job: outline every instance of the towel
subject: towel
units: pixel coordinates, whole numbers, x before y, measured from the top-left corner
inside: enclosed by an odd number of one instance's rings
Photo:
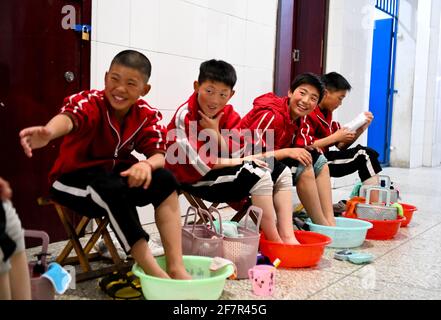
[[[234,267],[234,271],[232,275],[228,278],[231,280],[233,280],[237,278],[237,268],[235,264],[231,261],[230,260],[219,257],[214,257],[212,262],[209,268],[210,271],[216,271],[228,265],[232,265]]]

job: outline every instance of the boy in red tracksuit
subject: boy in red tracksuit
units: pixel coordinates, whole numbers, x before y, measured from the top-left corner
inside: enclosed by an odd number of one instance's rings
[[[258,139],[250,141],[254,146],[261,145],[265,155],[272,155],[286,165],[291,168],[298,195],[303,205],[314,222],[321,225],[334,226],[335,222],[332,205],[332,199],[329,172],[325,159],[318,151],[301,148],[295,148],[293,143],[300,127],[302,117],[313,110],[323,96],[324,88],[320,79],[314,74],[306,73],[298,76],[292,83],[287,97],[279,97],[272,93],[265,94],[255,99],[252,110],[243,117],[240,126],[243,130],[248,129],[256,131]],[[267,146],[270,132],[275,139],[273,150]]]
[[[105,77],[105,89],[101,91],[92,90],[79,93],[66,98],[59,114],[54,117],[45,125],[23,129],[20,133],[21,143],[27,156],[32,157],[32,150],[46,146],[51,140],[64,136],[58,157],[50,173],[51,195],[59,203],[80,213],[88,213],[94,216],[108,216],[112,227],[124,250],[130,253],[146,274],[164,278],[190,279],[182,261],[180,213],[177,194],[177,182],[171,173],[164,168],[166,129],[158,123],[162,117],[158,110],[150,106],[139,97],[146,95],[150,89],[148,82],[151,72],[151,62],[141,53],[131,50],[121,52],[115,56]],[[142,227],[135,207],[154,204],[156,221],[160,233],[167,260],[166,270],[161,269],[152,254],[147,243],[149,237]],[[139,161],[131,154],[134,150],[145,155],[147,159]]]
[[[317,107],[309,114],[305,116],[300,129],[300,134],[296,136],[295,145],[301,147],[312,145],[323,150],[325,157],[327,158],[331,177],[341,177],[352,173],[357,172],[363,184],[372,185],[379,185],[378,173],[382,171],[381,165],[378,160],[378,153],[373,149],[359,145],[353,148],[349,148],[369,126],[373,119],[372,112],[365,112],[366,119],[366,123],[354,132],[352,132],[348,129],[343,127],[337,122],[333,120],[333,111],[340,107],[344,98],[346,97],[347,92],[351,90],[351,86],[347,80],[341,75],[335,72],[322,76],[322,80],[325,85],[325,94],[323,99]],[[335,145],[339,150],[331,151],[328,149]],[[378,195],[373,194],[373,197],[378,197]]]
[[[260,160],[249,161],[238,157],[241,153],[240,146],[240,136],[236,139],[234,130],[240,121],[240,117],[234,110],[232,106],[227,104],[234,93],[233,89],[237,78],[233,66],[223,61],[209,60],[201,64],[198,80],[194,82],[194,92],[186,102],[179,107],[168,126],[166,168],[172,170],[180,183],[183,190],[203,199],[214,202],[238,202],[251,195],[251,200],[254,205],[262,208],[263,212],[261,227],[267,239],[271,241],[294,244],[298,243],[294,235],[292,223],[292,183],[291,172],[281,163],[275,162],[274,167],[270,169]],[[277,214],[277,225],[275,220]]]

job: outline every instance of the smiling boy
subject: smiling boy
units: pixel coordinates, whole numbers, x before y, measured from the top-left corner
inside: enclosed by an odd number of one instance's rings
[[[260,144],[266,156],[273,156],[291,169],[297,192],[302,203],[314,223],[330,226],[335,225],[332,203],[332,198],[328,166],[326,164],[326,160],[318,151],[294,147],[295,138],[298,134],[301,125],[302,117],[311,112],[323,98],[324,92],[324,85],[316,74],[306,73],[296,77],[292,83],[287,96],[279,97],[272,93],[265,94],[255,99],[253,105],[253,109],[243,117],[240,125],[241,129],[251,129],[257,131],[259,139],[249,142],[256,146]],[[274,148],[268,148],[268,136],[274,137]]]
[[[103,91],[91,90],[72,95],[64,100],[61,112],[50,120],[46,125],[27,128],[20,132],[21,143],[27,156],[32,158],[32,151],[45,146],[53,139],[64,136],[58,157],[50,173],[51,195],[57,202],[80,213],[86,213],[96,216],[108,216],[113,230],[126,253],[130,253],[147,274],[164,278],[191,279],[184,267],[182,258],[181,239],[180,212],[176,190],[177,182],[171,173],[163,168],[164,164],[166,129],[158,123],[162,117],[159,111],[140,98],[148,93],[150,89],[148,82],[151,72],[151,64],[147,57],[137,51],[125,50],[115,56],[105,77],[105,87]],[[136,207],[154,204],[155,216],[167,260],[166,270],[161,269],[152,254],[147,243],[149,236],[141,226]],[[146,160],[139,161],[131,154],[134,150],[145,155]]]
[[[233,155],[237,142],[221,134],[236,129],[240,122],[240,117],[228,103],[234,94],[233,89],[237,79],[233,66],[226,62],[214,59],[201,63],[198,80],[194,82],[194,92],[188,100],[178,108],[168,127],[168,143],[166,168],[172,170],[180,183],[183,190],[210,202],[238,202],[250,196],[252,204],[263,209],[261,228],[268,240],[281,243],[298,243],[294,235],[292,223],[292,184],[291,173],[288,168],[279,162],[275,162],[274,168],[268,168],[264,162],[258,160],[250,161]],[[275,219],[277,215],[277,224]]]
[[[364,185],[379,185],[379,180],[378,173],[382,171],[378,158],[379,154],[373,149],[359,145],[352,147],[351,146],[370,125],[373,119],[373,114],[368,111],[364,113],[366,118],[366,123],[354,132],[342,126],[337,122],[333,120],[333,112],[341,106],[343,101],[352,87],[347,80],[342,75],[335,72],[332,72],[322,76],[322,80],[325,85],[325,94],[323,99],[320,103],[311,113],[304,117],[300,130],[301,134],[297,135],[295,142],[295,146],[302,147],[310,145],[322,149],[326,158],[327,158],[331,177],[342,177],[357,172]],[[372,201],[376,202],[378,198],[378,194],[374,192]],[[338,150],[330,150],[331,146],[336,146]]]

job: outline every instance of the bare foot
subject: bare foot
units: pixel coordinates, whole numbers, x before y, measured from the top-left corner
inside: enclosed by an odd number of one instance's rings
[[[155,277],[161,278],[170,279],[170,277],[163,269],[159,268],[158,269],[152,270],[147,270],[143,269],[145,274]]]
[[[192,278],[192,276],[184,269],[178,269],[180,270],[170,271],[168,272],[169,276],[173,279],[180,280],[191,280]]]
[[[331,221],[328,221],[330,226],[335,227],[336,225],[336,221],[334,217],[329,219]]]
[[[296,236],[292,236],[290,237],[285,237],[287,238],[282,237],[283,243],[292,245],[296,245],[300,244],[296,238],[294,237]]]
[[[268,241],[278,243],[282,243],[284,242],[280,236],[278,234],[276,238],[272,238],[268,237],[265,235],[265,239]]]

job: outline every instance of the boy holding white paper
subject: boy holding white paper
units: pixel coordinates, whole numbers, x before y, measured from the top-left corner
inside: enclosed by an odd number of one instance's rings
[[[361,114],[351,122],[343,126],[332,119],[332,112],[341,106],[342,102],[352,87],[346,79],[335,71],[322,76],[322,80],[326,88],[324,98],[316,108],[304,118],[301,126],[300,131],[295,140],[295,146],[302,147],[311,145],[322,150],[328,162],[331,177],[342,177],[357,171],[363,184],[370,185],[379,185],[378,173],[382,171],[378,158],[379,154],[373,149],[359,145],[353,148],[349,148],[369,126],[373,119],[372,112],[365,112]],[[328,149],[333,146],[337,146],[338,150],[332,151]]]

